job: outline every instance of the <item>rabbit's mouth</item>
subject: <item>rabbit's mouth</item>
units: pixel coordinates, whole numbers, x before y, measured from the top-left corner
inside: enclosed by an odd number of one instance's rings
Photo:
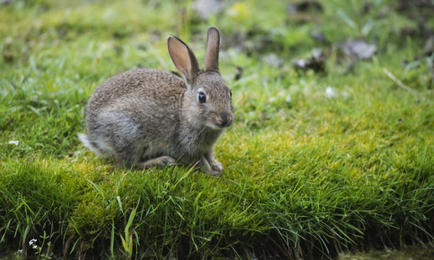
[[[218,130],[226,128],[232,125],[233,121],[233,115],[226,113],[223,112],[219,114],[221,115],[215,117],[210,120],[211,121],[210,124],[206,124],[213,129]]]

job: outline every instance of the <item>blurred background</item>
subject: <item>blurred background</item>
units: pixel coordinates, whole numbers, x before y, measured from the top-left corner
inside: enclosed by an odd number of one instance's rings
[[[354,61],[371,58],[375,54],[389,53],[410,45],[414,50],[414,54],[401,62],[405,65],[425,56],[429,56],[433,53],[434,3],[430,0],[376,0],[366,1],[360,0],[342,1],[336,0],[314,1],[277,1],[267,2],[255,0],[242,1],[216,0],[157,1],[147,0],[118,1],[112,0],[102,1],[2,0],[0,9],[2,13],[0,30],[2,49],[3,63],[12,63],[26,60],[35,50],[45,47],[64,49],[67,43],[73,43],[74,48],[83,48],[88,51],[94,62],[111,57],[116,62],[122,57],[124,70],[135,66],[158,67],[165,69],[173,69],[164,47],[166,38],[170,34],[176,35],[192,46],[198,56],[202,57],[206,29],[210,26],[216,26],[222,33],[222,54],[223,62],[236,65],[236,60],[242,57],[252,57],[284,72],[288,72],[289,67],[316,72],[326,72],[331,69],[347,73],[352,72]],[[153,60],[145,56],[141,50],[155,49]],[[336,66],[328,68],[326,64],[330,59],[345,66]],[[239,75],[244,68],[240,67],[232,73]],[[81,72],[71,61],[69,67]],[[133,50],[138,52],[131,55]]]

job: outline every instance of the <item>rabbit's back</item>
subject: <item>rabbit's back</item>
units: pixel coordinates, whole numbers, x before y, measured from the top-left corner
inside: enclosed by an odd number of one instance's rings
[[[124,100],[140,99],[141,100],[155,103],[165,107],[174,109],[179,108],[182,104],[182,96],[186,88],[184,81],[179,77],[171,73],[160,70],[152,69],[138,69],[124,72],[112,77],[96,88],[89,100],[87,110],[87,115],[96,114],[109,107],[113,108],[122,104]]]

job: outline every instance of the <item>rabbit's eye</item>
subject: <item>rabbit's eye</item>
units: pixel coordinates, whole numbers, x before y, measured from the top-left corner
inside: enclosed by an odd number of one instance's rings
[[[205,103],[207,99],[207,98],[204,92],[199,92],[198,97],[199,103]]]

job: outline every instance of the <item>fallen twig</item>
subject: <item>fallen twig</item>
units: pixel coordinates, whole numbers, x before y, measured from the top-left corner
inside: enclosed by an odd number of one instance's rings
[[[412,89],[407,86],[397,78],[389,71],[385,68],[383,68],[383,72],[397,84],[402,88],[411,93],[416,94],[418,92]]]

